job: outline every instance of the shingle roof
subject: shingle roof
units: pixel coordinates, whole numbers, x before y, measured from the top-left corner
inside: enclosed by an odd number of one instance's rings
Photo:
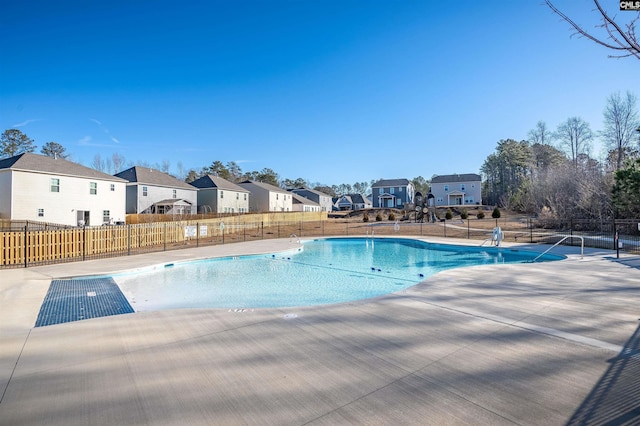
[[[89,178],[119,182],[123,182],[123,179],[99,171],[61,158],[56,158],[30,153],[23,153],[23,154],[0,160],[0,169],[7,169],[61,175]]]
[[[197,190],[196,188],[164,172],[146,167],[135,166],[114,175],[120,177],[132,183],[136,183],[145,184],[175,188],[179,188],[193,190]]]
[[[384,179],[380,180],[372,185],[372,189],[373,187],[400,186],[404,186],[408,185],[410,181],[407,179],[402,178],[404,179]]]
[[[307,198],[302,196],[295,193],[292,193],[292,201],[295,205],[297,203],[306,205],[315,206],[319,206],[319,204]]]
[[[202,189],[207,188],[216,188],[224,190],[234,191],[239,192],[251,192],[246,189],[238,185],[223,178],[215,176],[209,174],[202,177],[190,183],[194,187]]]
[[[317,195],[322,196],[329,197],[329,195],[320,191],[318,191],[313,189],[305,188],[294,188],[296,189],[292,189],[289,191],[297,194],[300,192],[308,192],[313,193]]]
[[[249,180],[245,180],[238,185],[242,186],[244,184],[249,184],[254,185],[265,190],[273,192],[278,192],[282,193],[289,194],[289,192],[281,188],[267,183]]]
[[[458,182],[481,181],[481,176],[477,174],[454,174],[450,175],[433,176],[430,183],[441,183]]]

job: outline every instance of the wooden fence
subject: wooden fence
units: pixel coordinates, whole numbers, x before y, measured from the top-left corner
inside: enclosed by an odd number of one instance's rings
[[[66,262],[136,254],[140,253],[275,238],[342,236],[432,236],[483,241],[491,237],[493,227],[501,226],[506,241],[553,244],[565,236],[582,236],[586,246],[640,253],[640,226],[637,221],[619,221],[597,228],[579,221],[557,224],[552,228],[540,228],[532,218],[514,220],[474,219],[445,221],[433,223],[421,223],[413,221],[375,221],[366,223],[361,220],[327,219],[326,213],[271,214],[250,215],[193,221],[143,223],[126,225],[60,229],[33,230],[25,226],[23,230],[0,231],[0,268],[25,267],[53,263]],[[580,244],[580,239],[569,239],[564,244]]]

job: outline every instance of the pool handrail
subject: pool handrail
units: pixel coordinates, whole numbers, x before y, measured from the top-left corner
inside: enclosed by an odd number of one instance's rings
[[[531,261],[532,263],[534,262],[547,253],[552,249],[567,239],[572,238],[579,238],[581,241],[581,259],[585,258],[584,257],[584,239],[582,236],[572,235],[567,235],[569,236],[565,236],[546,250],[540,254]],[[557,236],[562,236],[560,235],[554,235]]]

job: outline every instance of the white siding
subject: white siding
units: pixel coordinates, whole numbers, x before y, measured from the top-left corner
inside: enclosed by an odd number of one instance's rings
[[[109,210],[111,218],[115,221],[125,221],[125,182],[106,181],[90,178],[55,175],[29,172],[13,171],[13,205],[12,220],[35,220],[75,226],[77,222],[77,210],[90,211],[90,225],[102,225],[103,210]],[[59,179],[59,192],[51,192],[51,178]],[[90,182],[97,182],[97,194],[90,194]],[[38,209],[44,209],[44,217],[38,217]],[[114,191],[109,190],[113,183]]]

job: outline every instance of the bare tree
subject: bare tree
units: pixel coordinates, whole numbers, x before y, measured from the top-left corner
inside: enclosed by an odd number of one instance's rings
[[[615,151],[615,170],[619,170],[622,166],[625,158],[625,154],[632,146],[634,137],[640,122],[636,108],[637,98],[632,92],[627,91],[624,97],[619,93],[612,94],[607,100],[607,104],[604,111],[604,129],[600,134],[609,151]]]
[[[628,23],[624,24],[618,22],[606,12],[600,4],[598,0],[593,0],[602,23],[596,27],[597,29],[592,32],[585,30],[583,26],[577,23],[562,12],[549,0],[544,1],[550,9],[573,27],[577,34],[590,40],[600,45],[617,52],[617,54],[608,56],[614,58],[620,58],[632,56],[640,60],[640,43],[637,38],[635,30],[636,23],[640,17],[640,13],[634,14]],[[618,1],[614,3],[618,6]]]
[[[559,125],[555,135],[560,147],[564,149],[576,168],[578,168],[579,160],[584,154],[588,154],[590,151],[593,134],[588,123],[579,117],[572,117]]]
[[[91,167],[96,170],[103,172],[105,172],[106,168],[106,166],[105,161],[101,158],[100,154],[95,154],[94,158],[91,164]]]
[[[118,153],[113,153],[112,156],[112,161],[114,172],[114,173],[118,173],[125,169],[125,157],[122,155]]]
[[[552,137],[552,133],[547,127],[546,123],[543,121],[538,121],[535,128],[529,131],[528,135],[529,141],[532,145],[534,144],[547,145],[551,143]]]

